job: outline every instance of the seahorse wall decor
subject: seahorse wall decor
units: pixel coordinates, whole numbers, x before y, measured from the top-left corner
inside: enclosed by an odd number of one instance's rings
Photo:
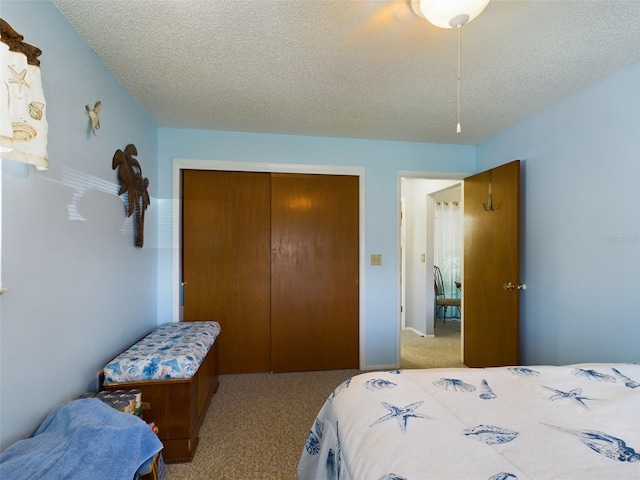
[[[100,129],[100,123],[99,114],[101,107],[101,101],[97,101],[92,109],[88,104],[85,107],[85,111],[89,118],[89,126],[94,136],[98,136],[97,135],[96,131]]]
[[[134,144],[128,144],[123,152],[120,148],[115,152],[112,164],[112,169],[117,169],[117,174],[121,185],[118,194],[119,196],[127,192],[127,216],[130,217],[135,211],[136,231],[135,245],[138,247],[143,247],[144,235],[144,213],[150,203],[150,198],[147,190],[149,183],[148,178],[143,178],[140,163],[132,156],[137,155],[137,150]]]

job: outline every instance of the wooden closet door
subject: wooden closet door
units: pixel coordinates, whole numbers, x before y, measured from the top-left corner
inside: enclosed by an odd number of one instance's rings
[[[359,362],[359,177],[303,174],[272,174],[271,249],[271,363],[273,372],[358,368]]]
[[[216,320],[222,325],[219,339],[219,373],[270,372],[270,174],[264,173],[185,170],[183,176],[183,279],[186,284],[184,290],[184,320]]]

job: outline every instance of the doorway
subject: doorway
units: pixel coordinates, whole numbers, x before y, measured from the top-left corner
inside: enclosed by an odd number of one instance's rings
[[[520,213],[521,195],[520,182],[521,160],[514,160],[463,179],[464,229],[462,273],[463,304],[462,333],[462,349],[461,356],[465,365],[476,367],[515,365],[519,363],[519,298],[526,285],[520,282],[520,240],[521,232]],[[425,281],[422,290],[427,302],[432,301],[431,290]],[[408,279],[404,282],[398,279],[398,298],[402,298],[401,287],[410,283]],[[401,342],[398,334],[397,347],[397,363],[401,363]],[[423,275],[431,285],[433,280],[431,267]],[[398,193],[402,192],[401,183],[402,175],[398,174]],[[427,323],[422,331],[428,331],[431,327]],[[401,315],[398,315],[398,327],[400,323]],[[399,214],[399,226],[402,218]],[[419,175],[413,177],[424,178]]]
[[[433,267],[436,262],[435,240],[436,208],[443,208],[437,202],[443,203],[456,202],[461,205],[461,183],[466,174],[431,174],[402,172],[398,174],[400,215],[399,242],[401,255],[400,276],[399,282],[400,288],[401,312],[398,330],[397,365],[410,365],[409,368],[419,368],[439,366],[461,366],[462,353],[460,329],[461,319],[457,319],[445,327],[438,323],[440,338],[434,327],[434,310]],[[407,351],[407,358],[403,362],[403,351]],[[457,267],[460,273],[461,259]],[[452,312],[447,311],[447,320]],[[429,353],[433,353],[433,358],[429,358]],[[413,354],[419,352],[418,357]]]

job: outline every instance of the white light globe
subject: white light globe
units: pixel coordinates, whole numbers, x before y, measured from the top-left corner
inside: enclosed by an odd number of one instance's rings
[[[490,0],[416,0],[417,6],[414,10],[434,25],[443,28],[454,28],[459,27],[469,22],[478,16],[487,6]]]

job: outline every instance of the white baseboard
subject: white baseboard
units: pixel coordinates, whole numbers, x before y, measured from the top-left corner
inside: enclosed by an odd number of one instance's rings
[[[360,370],[364,371],[377,371],[396,370],[400,367],[394,364],[389,364],[387,365],[369,365],[365,366],[366,367]]]
[[[411,327],[407,327],[403,330],[408,330],[420,336],[427,338],[432,338],[436,336],[434,334],[430,334],[428,335],[415,329]]]

